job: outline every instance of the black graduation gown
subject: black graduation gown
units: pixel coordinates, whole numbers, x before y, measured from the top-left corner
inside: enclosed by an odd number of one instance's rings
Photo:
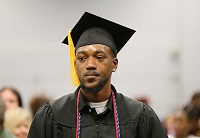
[[[48,102],[41,107],[35,115],[29,131],[28,138],[75,138],[76,126],[76,99],[79,88],[77,88],[76,92],[62,97],[54,101]],[[112,85],[112,90],[114,91],[116,99],[119,116],[119,120],[121,133],[121,138],[168,138],[165,131],[162,126],[157,116],[151,107],[140,102],[136,101],[121,94],[116,92],[115,88]],[[100,124],[96,125],[94,120],[91,115],[83,112],[81,119],[81,138],[116,138],[115,133],[115,125],[113,116],[112,100],[110,99],[108,103],[108,109],[110,110],[106,115],[106,116]],[[78,108],[82,110],[86,102],[81,98]]]

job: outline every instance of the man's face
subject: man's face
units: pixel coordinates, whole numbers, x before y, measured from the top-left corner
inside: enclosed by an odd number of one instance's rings
[[[104,45],[100,44],[94,44],[92,45],[84,46],[77,49],[76,52],[76,59],[75,64],[76,70],[82,86],[88,90],[94,91],[97,92],[101,90],[105,85],[108,82],[110,82],[110,80],[112,72],[116,71],[118,63],[118,62],[117,58],[115,58],[113,53],[110,48]]]

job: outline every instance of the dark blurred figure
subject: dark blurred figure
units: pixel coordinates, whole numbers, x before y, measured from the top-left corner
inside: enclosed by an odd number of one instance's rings
[[[200,106],[191,104],[185,107],[185,111],[187,112],[189,119],[191,123],[191,127],[190,134],[197,136],[199,136],[200,138],[200,120],[199,122],[200,118]]]
[[[42,105],[48,101],[49,101],[52,99],[48,97],[43,95],[37,95],[33,97],[32,97],[29,103],[29,106],[31,110],[33,117],[37,111]]]
[[[196,91],[193,95],[191,99],[191,104],[197,106],[199,106],[200,108],[200,91]]]
[[[7,131],[4,127],[4,122],[5,118],[4,115],[5,117],[6,105],[4,101],[0,95],[0,138],[14,138],[12,134],[10,133],[12,132]]]
[[[173,122],[174,130],[174,138],[192,138],[196,136],[188,136],[190,135],[189,133],[191,128],[191,124],[189,118],[188,119],[188,114],[183,110],[178,110],[180,111],[176,111],[174,114],[174,124]]]
[[[200,90],[196,91],[192,96],[190,102],[185,108],[185,110],[186,110],[191,121],[192,125],[190,133],[196,136],[199,136],[200,138]]]
[[[5,100],[6,104],[6,109],[12,109],[16,107],[23,107],[22,100],[21,96],[18,90],[13,87],[2,87],[4,88],[0,89],[0,95],[2,95],[2,98]]]

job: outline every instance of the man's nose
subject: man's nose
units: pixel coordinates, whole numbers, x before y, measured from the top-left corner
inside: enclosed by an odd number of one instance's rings
[[[87,64],[86,69],[88,70],[92,70],[96,69],[96,65],[95,60],[94,58],[89,58]]]

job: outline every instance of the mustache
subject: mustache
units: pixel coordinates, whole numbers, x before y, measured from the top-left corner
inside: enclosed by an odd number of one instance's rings
[[[85,76],[100,76],[100,73],[99,73],[95,71],[88,71],[83,74]]]

